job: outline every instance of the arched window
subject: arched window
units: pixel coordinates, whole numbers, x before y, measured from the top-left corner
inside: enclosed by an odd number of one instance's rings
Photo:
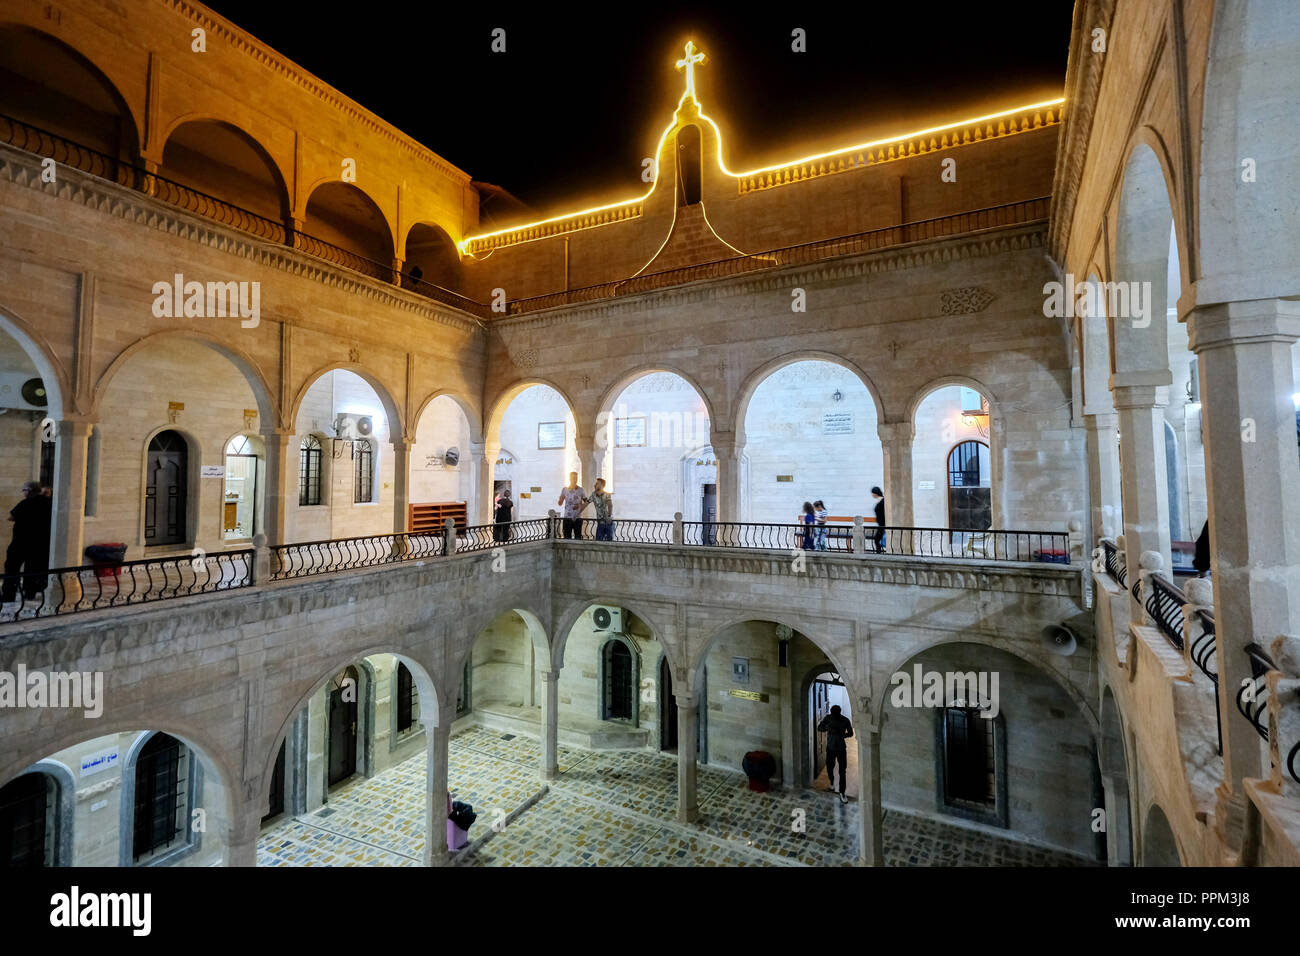
[[[974,440],[965,440],[954,446],[948,456],[948,469],[949,529],[983,531],[992,527],[992,505],[987,444]]]
[[[322,450],[320,441],[316,436],[308,435],[302,441],[300,448],[299,489],[299,506],[321,505],[321,468]]]
[[[133,859],[138,862],[157,856],[177,846],[185,844],[189,830],[189,753],[183,742],[162,732],[152,735],[140,751],[135,768]]]
[[[1005,770],[1005,727],[1002,714],[987,718],[978,706],[968,706],[966,701],[957,701],[955,705],[940,709],[937,739],[937,779],[940,807],[947,813],[1004,827],[1008,825]]]
[[[146,546],[172,544],[185,542],[187,533],[188,448],[183,436],[171,429],[157,433],[148,446],[144,518],[144,537]]]
[[[677,185],[680,206],[699,204],[701,197],[701,139],[699,127],[693,125],[682,127],[677,136]]]
[[[53,777],[43,773],[25,773],[0,789],[0,866],[15,867],[46,867],[55,865],[56,831],[58,801],[58,783]]]
[[[979,487],[985,482],[981,462],[982,457],[986,457],[988,447],[973,439],[957,444],[951,451],[948,458],[949,488],[966,487]]]
[[[355,442],[353,451],[354,467],[354,503],[372,503],[374,498],[373,489],[374,474],[373,469],[374,452],[372,443],[368,440],[363,439]]]
[[[257,493],[259,460],[257,452],[248,435],[238,435],[229,442],[225,451],[225,477],[223,501],[223,534],[226,539],[251,538],[256,531]]]
[[[398,662],[395,676],[396,682],[396,726],[399,733],[411,730],[415,725],[418,714],[417,696],[412,673],[403,663]]]
[[[609,640],[602,650],[604,669],[603,681],[604,687],[602,720],[632,720],[634,716],[634,662],[632,652],[622,640]]]

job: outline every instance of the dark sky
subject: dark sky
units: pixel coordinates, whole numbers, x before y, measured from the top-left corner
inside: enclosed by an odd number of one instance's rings
[[[698,93],[705,111],[721,126],[726,163],[741,170],[1062,95],[1073,0],[880,2],[787,4],[779,14],[771,3],[708,9],[622,1],[590,9],[536,3],[513,12],[507,5],[376,2],[346,15],[307,14],[304,4],[246,0],[208,0],[207,5],[477,178],[502,186],[541,212],[559,212],[583,200],[610,201],[639,193],[641,159],[650,154],[682,91],[682,76],[672,66],[690,37],[710,58],[697,72]],[[491,31],[498,26],[506,30],[506,53],[491,53]],[[791,30],[806,30],[807,53],[791,52]]]

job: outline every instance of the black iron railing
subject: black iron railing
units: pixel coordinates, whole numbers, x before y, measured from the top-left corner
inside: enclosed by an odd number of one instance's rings
[[[427,533],[415,534],[402,533],[363,536],[272,546],[271,579],[281,580],[385,565],[404,561],[428,558],[444,554],[445,541],[442,533]]]
[[[1269,740],[1267,673],[1278,668],[1269,655],[1258,644],[1250,643],[1244,648],[1251,662],[1252,682],[1243,684],[1236,694],[1237,709],[1251,724],[1263,739]],[[1300,739],[1283,756],[1279,747],[1279,755],[1287,772],[1295,782],[1300,783]]]
[[[884,553],[908,556],[1070,564],[1068,533],[1007,530],[974,531],[936,528],[888,527],[884,529]],[[873,528],[867,531],[867,549],[872,550],[878,547],[873,536],[879,533]]]
[[[16,592],[0,609],[0,622],[48,617],[112,607],[121,607],[246,587],[253,583],[253,549],[247,549],[194,556],[185,555],[54,569],[40,575],[5,575],[4,584],[6,592],[12,587]]]
[[[1110,577],[1122,586],[1124,582],[1121,578],[1121,564],[1116,543],[1109,539],[1101,539],[1100,545],[1103,553],[1103,565],[1106,572]]]
[[[1188,601],[1180,589],[1160,575],[1149,573],[1147,578],[1149,585],[1145,602],[1146,611],[1158,628],[1176,649],[1182,652],[1184,645],[1184,622],[1183,607]]]
[[[1189,656],[1193,662],[1212,683],[1215,689],[1215,707],[1217,742],[1217,753],[1222,756],[1222,716],[1219,705],[1216,654],[1215,620],[1212,612],[1204,608],[1196,612],[1201,624],[1202,632],[1198,637],[1192,640],[1189,650]]]

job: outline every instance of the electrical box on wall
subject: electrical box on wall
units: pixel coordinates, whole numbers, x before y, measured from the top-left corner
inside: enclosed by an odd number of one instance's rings
[[[732,663],[732,680],[736,683],[749,683],[749,660],[742,658],[733,658]]]

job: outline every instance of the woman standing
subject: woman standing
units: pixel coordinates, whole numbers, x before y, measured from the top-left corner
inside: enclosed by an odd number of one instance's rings
[[[811,502],[805,501],[803,504],[803,509],[802,520],[804,527],[802,539],[802,548],[805,550],[814,550],[813,529],[816,523],[816,517],[813,506]]]
[[[823,500],[813,502],[817,527],[815,539],[817,551],[828,551],[826,526],[829,515]]]

